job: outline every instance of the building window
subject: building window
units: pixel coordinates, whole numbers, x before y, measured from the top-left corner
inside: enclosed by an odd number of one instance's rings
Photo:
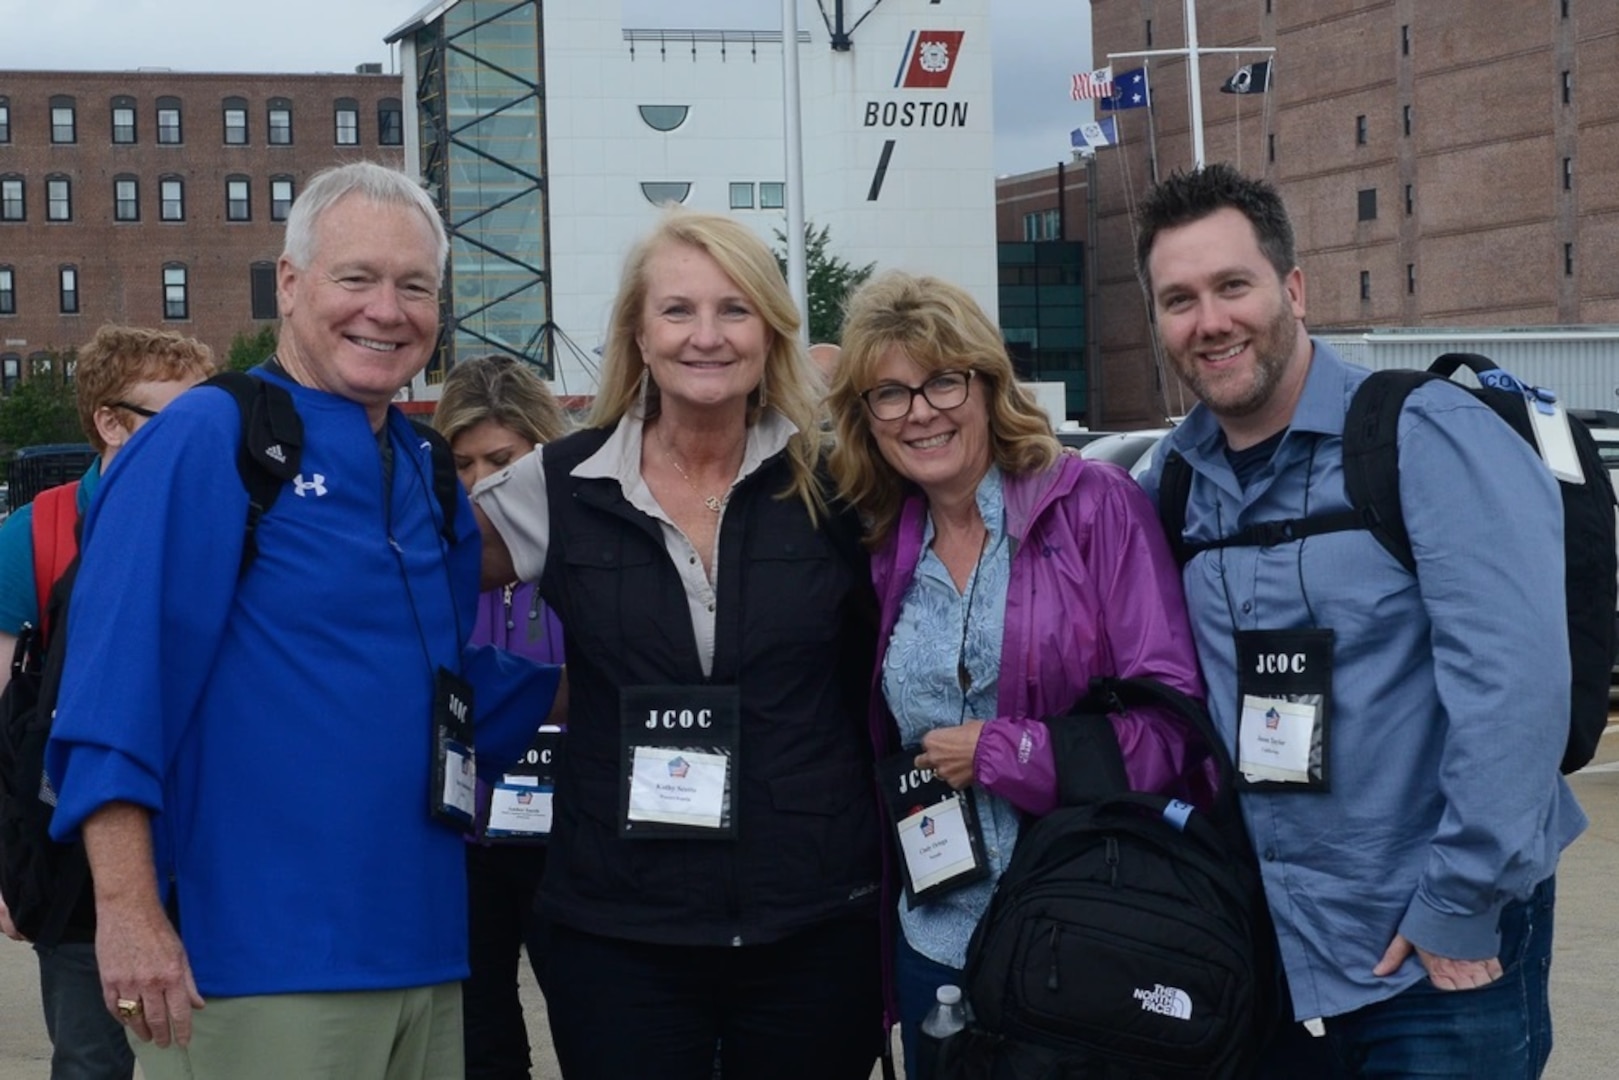
[[[1404,206],[1406,216],[1411,216],[1414,211],[1414,190],[1413,185],[1408,184],[1404,186]]]
[[[1564,274],[1571,277],[1574,273],[1574,243],[1564,243],[1563,248]]]
[[[13,268],[8,266],[0,267],[0,315],[16,315],[15,277]]]
[[[682,204],[689,195],[691,187],[690,182],[644,182],[640,185],[643,196],[653,205]]]
[[[47,201],[47,221],[72,221],[71,188],[70,180],[63,176],[53,176],[46,179]]]
[[[0,221],[26,221],[25,181],[19,177],[0,178]]]
[[[1276,162],[1276,137],[1274,133],[1267,134],[1267,156],[1269,164]]]
[[[1415,267],[1413,263],[1406,264],[1406,282],[1408,294],[1414,294],[1416,281],[1415,272]]]
[[[755,205],[754,194],[754,185],[750,182],[732,182],[729,186],[729,204],[731,209],[753,209]]]
[[[171,263],[163,266],[164,316],[165,320],[184,320],[188,318],[188,284],[187,269],[183,264]]]
[[[1566,70],[1561,73],[1561,96],[1563,104],[1571,104],[1572,100],[1572,76],[1571,72]]]
[[[0,95],[0,144],[10,143],[10,122],[9,99]]]
[[[250,269],[251,317],[256,320],[270,320],[278,317],[276,290],[275,263],[265,261],[252,263]]]
[[[785,184],[781,182],[761,182],[759,186],[759,208],[764,209],[780,209],[785,207]]]
[[[179,177],[165,177],[160,180],[160,219],[164,221],[185,221],[184,183]]]
[[[1410,30],[1410,26],[1407,24],[1401,26],[1400,32],[1401,44],[1401,54],[1406,56],[1410,55],[1410,45],[1411,39]]]
[[[1375,188],[1359,190],[1357,198],[1358,204],[1357,219],[1362,222],[1375,220],[1377,216],[1377,193]]]
[[[1368,125],[1366,115],[1362,114],[1356,117],[1355,126],[1355,139],[1356,145],[1366,145],[1368,141]]]
[[[673,131],[684,123],[689,113],[689,106],[681,105],[640,105],[638,110],[643,122],[655,130],[662,132]]]
[[[76,116],[75,103],[71,97],[55,96],[50,99],[51,129],[51,142],[58,144],[70,144],[76,142]]]
[[[1061,223],[1060,211],[1056,209],[1049,209],[1025,214],[1023,220],[1023,240],[1033,242],[1055,240],[1060,239]]]
[[[114,178],[114,221],[139,221],[138,182],[136,177],[125,175]]]
[[[137,140],[135,103],[133,98],[120,96],[113,99],[111,113],[111,135],[113,144],[134,144]]]
[[[270,183],[270,217],[272,221],[285,221],[294,198],[294,184],[291,177],[272,177]]]
[[[335,145],[359,145],[358,121],[359,114],[357,102],[352,99],[339,99],[334,105]]]
[[[1413,107],[1408,104],[1403,106],[1402,111],[1403,134],[1407,137],[1411,136],[1413,127]]]
[[[225,145],[247,145],[249,141],[247,102],[238,96],[224,99],[223,106],[223,121],[224,141]]]
[[[246,176],[231,176],[226,178],[226,220],[238,222],[251,220],[250,197],[250,182]]]
[[[380,145],[397,146],[403,144],[403,110],[399,100],[389,98],[378,102],[378,141]]]
[[[71,266],[64,266],[59,268],[59,310],[61,314],[79,314],[79,296],[76,267]]]
[[[1151,19],[1146,19],[1144,31],[1145,46],[1149,48],[1153,47],[1153,27]]]
[[[1560,11],[1561,17],[1565,19],[1569,17],[1570,11],[1570,0],[1561,0]]]
[[[268,103],[267,122],[267,140],[270,145],[291,145],[293,140],[292,135],[292,113],[290,103],[284,99],[273,99]]]
[[[1572,180],[1573,176],[1572,167],[1572,157],[1562,157],[1562,186],[1563,190],[1568,191],[1572,189]]]
[[[181,109],[179,99],[172,97],[159,97],[157,101],[157,140],[159,144],[173,145],[182,143],[183,139]]]
[[[1369,271],[1361,270],[1359,276],[1359,296],[1362,301],[1369,301],[1371,298],[1371,279]]]
[[[16,354],[7,354],[0,358],[0,370],[3,370],[3,391],[8,394],[14,390],[20,381],[21,357]]]

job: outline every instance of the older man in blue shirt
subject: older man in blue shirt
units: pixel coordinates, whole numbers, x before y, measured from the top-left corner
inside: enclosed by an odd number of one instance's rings
[[[1183,574],[1211,707],[1240,764],[1243,810],[1261,866],[1292,1006],[1261,1075],[1281,1077],[1538,1077],[1552,1046],[1548,983],[1556,859],[1587,823],[1558,769],[1568,727],[1570,678],[1564,596],[1560,498],[1550,473],[1528,445],[1471,395],[1438,381],[1412,392],[1398,420],[1401,502],[1418,569],[1410,575],[1367,530],[1344,530],[1263,546],[1225,546],[1194,555]],[[1152,191],[1139,212],[1138,256],[1167,356],[1201,403],[1163,445],[1145,485],[1155,496],[1164,457],[1178,451],[1192,471],[1184,536],[1190,542],[1221,540],[1250,525],[1348,510],[1341,445],[1348,402],[1367,375],[1305,332],[1305,287],[1285,209],[1274,189],[1217,164],[1171,177]]]

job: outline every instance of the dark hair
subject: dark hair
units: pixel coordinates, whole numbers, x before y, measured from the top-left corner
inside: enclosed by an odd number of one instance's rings
[[[1280,194],[1265,180],[1247,177],[1228,164],[1212,163],[1190,171],[1178,171],[1150,189],[1138,207],[1136,218],[1136,254],[1138,275],[1150,294],[1152,285],[1147,263],[1157,236],[1161,231],[1198,221],[1224,208],[1240,211],[1254,229],[1259,248],[1282,279],[1297,266],[1294,233]]]

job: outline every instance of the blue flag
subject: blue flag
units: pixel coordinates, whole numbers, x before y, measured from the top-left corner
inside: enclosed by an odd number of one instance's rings
[[[1084,124],[1071,132],[1071,146],[1077,148],[1096,148],[1117,145],[1117,120],[1113,117],[1105,117],[1096,122]]]
[[[1146,67],[1116,73],[1114,79],[1114,94],[1109,98],[1100,99],[1099,104],[1102,110],[1117,110],[1148,107],[1150,103]]]

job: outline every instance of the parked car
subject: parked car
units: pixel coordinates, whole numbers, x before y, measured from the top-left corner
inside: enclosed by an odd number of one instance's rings
[[[1569,414],[1581,420],[1591,432],[1601,458],[1607,466],[1610,478],[1616,490],[1619,490],[1619,412],[1604,410],[1569,409]],[[1616,656],[1610,688],[1610,702],[1619,702],[1619,656]],[[1616,612],[1616,627],[1619,627],[1619,612]]]
[[[25,505],[44,489],[78,479],[97,457],[97,452],[88,443],[78,444],[48,444],[25,447],[14,451],[8,464],[6,505],[9,511]]]
[[[1151,465],[1153,449],[1171,429],[1166,427],[1110,434],[1092,441],[1080,448],[1080,455],[1087,459],[1108,461],[1125,469],[1138,480]]]

